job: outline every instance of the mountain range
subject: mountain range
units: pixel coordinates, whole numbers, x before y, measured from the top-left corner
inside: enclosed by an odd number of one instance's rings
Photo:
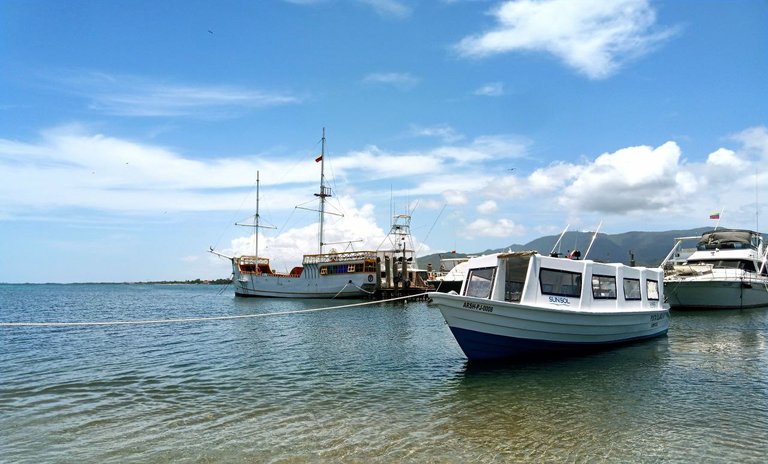
[[[544,254],[551,253],[559,238],[561,242],[554,251],[565,255],[574,249],[581,250],[582,259],[589,248],[588,258],[596,261],[611,262],[618,262],[643,266],[658,266],[671,250],[675,243],[675,239],[681,237],[700,237],[704,232],[712,230],[712,226],[684,230],[673,230],[657,232],[648,232],[636,231],[617,234],[610,234],[598,233],[590,250],[589,246],[595,232],[566,232],[560,239],[560,235],[554,235],[541,237],[524,244],[514,244],[501,248],[469,253],[438,253],[424,256],[417,259],[420,268],[425,269],[430,262],[434,267],[438,266],[441,258],[476,256],[506,251],[515,251],[534,250]],[[686,243],[684,246],[693,246],[693,240],[690,245]],[[634,258],[634,263],[629,262]]]

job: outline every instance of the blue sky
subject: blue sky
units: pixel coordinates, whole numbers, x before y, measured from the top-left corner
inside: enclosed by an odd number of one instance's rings
[[[377,248],[389,228],[392,214],[412,213],[412,229],[421,255],[451,250],[473,253],[560,232],[568,224],[574,230],[593,230],[602,220],[604,233],[681,229],[712,225],[708,214],[723,209],[722,226],[764,230],[768,148],[768,5],[765,1],[633,0],[472,1],[324,0],[110,2],[6,0],[0,3],[0,214],[0,282],[131,281],[228,277],[229,263],[206,252],[209,246],[233,255],[252,249],[251,229],[233,226],[254,212],[256,171],[261,172],[261,217],[278,228],[261,232],[260,249],[280,269],[293,267],[303,252],[316,252],[317,215],[293,208],[312,200],[318,187],[320,138],[327,129],[327,174],[333,175],[334,205],[345,217],[329,216],[326,241],[356,240],[355,249]]]

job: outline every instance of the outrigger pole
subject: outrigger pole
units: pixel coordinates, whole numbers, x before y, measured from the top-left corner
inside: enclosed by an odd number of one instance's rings
[[[558,248],[559,245],[564,235],[567,231],[570,225],[569,223],[564,229],[561,234],[560,236],[554,245],[550,253],[551,257],[555,253],[555,249]]]
[[[584,255],[583,259],[586,259],[593,244],[602,225],[602,221],[600,221],[599,225],[594,233],[589,246],[587,250]]]

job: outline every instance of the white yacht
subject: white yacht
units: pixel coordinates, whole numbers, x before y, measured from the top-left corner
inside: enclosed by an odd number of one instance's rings
[[[766,256],[767,250],[760,233],[748,230],[718,229],[706,232],[700,237],[682,237],[676,239],[674,247],[662,263],[666,271],[664,282],[666,299],[672,309],[739,309],[761,307],[768,307],[768,269],[766,269]],[[684,260],[673,260],[684,242],[693,239],[698,239],[695,250]]]
[[[471,257],[460,257],[444,258],[440,257],[439,267],[436,271],[429,263],[427,270],[427,283],[433,287],[437,291],[446,293],[452,291],[459,291],[466,275],[468,262]]]

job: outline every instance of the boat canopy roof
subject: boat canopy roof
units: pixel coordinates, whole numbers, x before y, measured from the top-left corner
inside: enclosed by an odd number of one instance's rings
[[[538,254],[538,252],[536,251],[510,251],[512,252],[500,253],[497,258],[509,258],[516,257],[523,258],[532,256]]]
[[[700,250],[720,248],[749,248],[757,246],[756,237],[757,233],[747,230],[731,230],[725,229],[723,230],[713,231],[704,233],[698,243],[697,248]]]

